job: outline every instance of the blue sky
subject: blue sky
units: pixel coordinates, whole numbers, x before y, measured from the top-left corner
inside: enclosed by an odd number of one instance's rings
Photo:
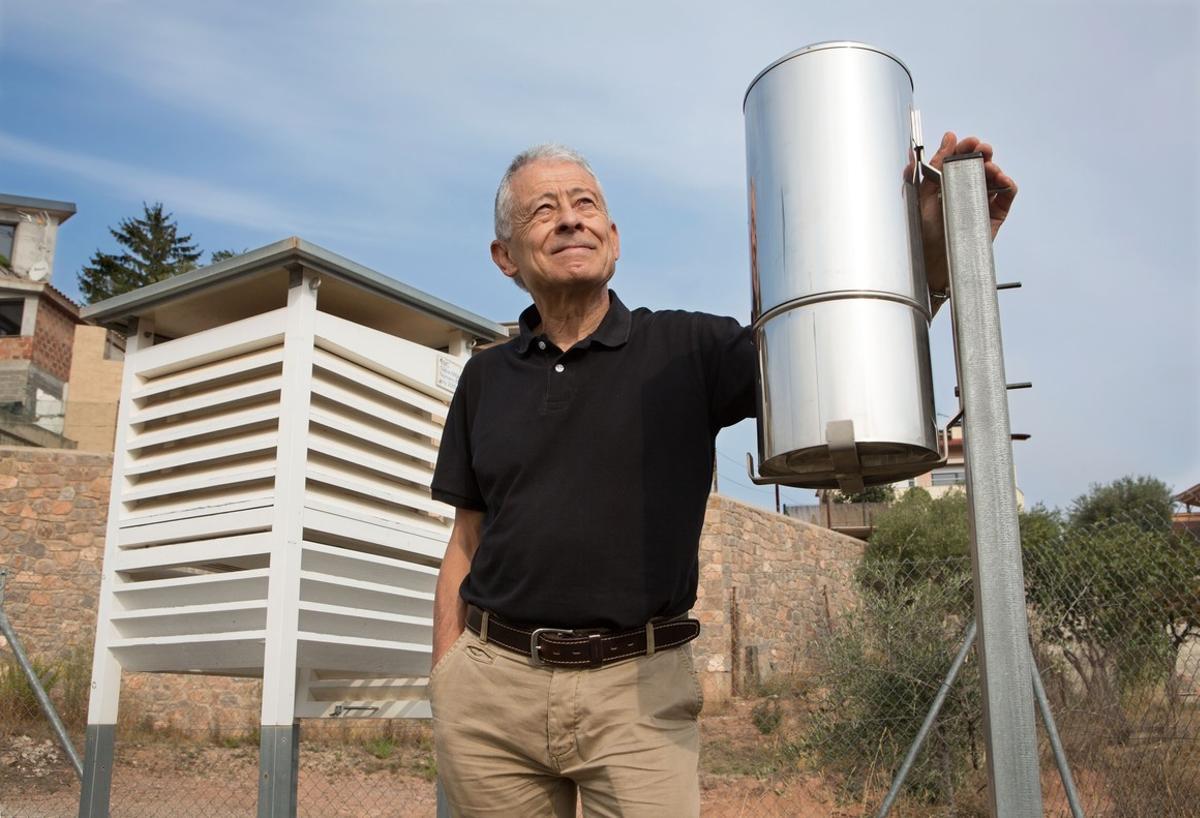
[[[530,143],[561,140],[587,153],[600,174],[622,233],[622,259],[613,285],[628,304],[697,309],[749,319],[741,97],[750,78],[777,57],[807,43],[832,39],[865,40],[898,54],[913,73],[927,141],[947,128],[987,138],[1022,190],[996,247],[998,277],[1026,284],[1002,300],[1008,378],[1036,384],[1011,396],[1013,429],[1034,436],[1016,447],[1019,482],[1030,500],[1063,506],[1093,483],[1132,473],[1156,475],[1179,489],[1200,481],[1200,271],[1197,232],[1200,17],[1193,2],[949,4],[626,2],[568,5],[546,2],[163,3],[128,0],[43,3],[0,1],[0,192],[75,201],[80,212],[61,229],[53,283],[74,295],[76,272],[96,248],[113,249],[106,227],[161,200],[204,250],[252,248],[295,234],[495,320],[511,320],[527,302],[488,260],[492,194],[507,159]],[[749,488],[740,461],[756,444],[748,422],[723,433],[718,442],[722,492],[765,505],[773,503],[772,490]],[[948,317],[933,325],[936,395],[945,412],[954,404]],[[809,502],[812,492],[784,490],[785,502]]]

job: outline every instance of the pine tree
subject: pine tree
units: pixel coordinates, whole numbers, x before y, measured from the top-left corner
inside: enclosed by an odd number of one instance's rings
[[[249,252],[248,248],[239,251],[228,249],[224,249],[212,251],[210,257],[210,264],[214,264]]]
[[[199,248],[191,242],[191,235],[181,235],[171,213],[164,213],[162,202],[149,206],[143,203],[143,217],[122,219],[117,229],[110,228],[110,233],[125,250],[119,254],[111,254],[98,250],[79,274],[77,280],[86,303],[91,304],[193,269],[201,255]]]

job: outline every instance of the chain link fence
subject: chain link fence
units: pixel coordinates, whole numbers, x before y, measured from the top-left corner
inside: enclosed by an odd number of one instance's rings
[[[1022,532],[1032,648],[1086,813],[1093,818],[1181,818],[1200,814],[1200,541],[1195,532],[1145,510],[1114,513],[1093,521],[1042,513],[1024,515]],[[766,678],[737,698],[710,704],[701,720],[703,814],[718,816],[874,816],[974,617],[971,561],[931,536],[924,542],[869,546],[853,580],[858,604],[825,622],[793,670]],[[119,724],[112,796],[112,816],[252,816],[257,798],[258,734],[248,717],[198,726],[157,725],[132,713]],[[435,807],[435,767],[430,726],[422,721],[321,720],[302,723],[298,814],[308,816],[433,816]],[[891,814],[906,817],[988,815],[978,664],[971,651]],[[74,816],[80,787],[11,654],[0,651],[0,817]],[[35,668],[81,748],[91,661],[85,650],[35,662]],[[1046,816],[1070,815],[1044,729],[1039,728]]]
[[[1032,649],[1085,813],[1094,818],[1189,818],[1200,814],[1200,537],[1162,515],[1129,510],[1096,520],[1075,520],[1042,512],[1024,515],[1022,530]],[[963,641],[974,615],[972,568],[967,556],[913,556],[946,549],[965,520],[956,519],[917,548],[905,541],[869,548],[856,573],[858,606],[834,620],[812,646],[804,673],[766,681],[736,716],[754,725],[740,747],[709,748],[709,762],[732,774],[756,774],[765,784],[735,815],[789,816],[804,815],[875,816]],[[979,668],[972,649],[890,814],[894,816],[989,816]],[[1045,815],[1071,815],[1043,724],[1038,723]]]

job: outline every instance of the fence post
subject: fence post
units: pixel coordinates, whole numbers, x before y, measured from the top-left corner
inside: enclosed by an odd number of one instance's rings
[[[983,700],[983,716],[990,787],[990,810],[994,818],[1041,818],[1042,808],[1028,634],[1003,353],[983,155],[976,153],[948,158],[943,165],[941,185],[951,285],[951,303],[958,377],[964,414],[964,446]]]

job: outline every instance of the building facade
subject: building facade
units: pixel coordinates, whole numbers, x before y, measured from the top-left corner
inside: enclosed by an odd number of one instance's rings
[[[58,227],[75,213],[73,203],[0,194],[0,443],[71,448],[73,443],[63,438],[66,393],[70,371],[75,328],[82,323],[78,305],[50,284]]]

